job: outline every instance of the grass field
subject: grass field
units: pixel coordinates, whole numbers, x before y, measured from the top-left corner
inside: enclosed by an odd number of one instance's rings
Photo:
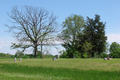
[[[15,61],[12,59],[0,59],[0,80],[120,80],[120,59],[105,60],[101,59],[58,59],[54,61],[51,60],[53,59],[22,59],[22,61],[19,61],[17,58],[17,62],[13,62]]]

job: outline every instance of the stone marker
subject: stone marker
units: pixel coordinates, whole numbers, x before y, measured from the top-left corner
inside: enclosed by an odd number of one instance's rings
[[[56,57],[53,57],[53,60],[56,60]]]
[[[104,60],[107,60],[107,58],[104,58]]]
[[[58,60],[59,59],[59,55],[57,55]]]
[[[104,60],[111,60],[113,58],[104,58]]]
[[[76,58],[75,54],[73,57],[74,58]]]
[[[16,58],[14,58],[14,62],[16,62]]]
[[[21,57],[20,59],[19,57],[19,61],[22,61]]]

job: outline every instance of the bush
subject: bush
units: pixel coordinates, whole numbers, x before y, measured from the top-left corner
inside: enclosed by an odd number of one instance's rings
[[[102,53],[101,56],[101,58],[107,58],[108,56],[108,54],[104,53]]]
[[[64,51],[60,51],[61,55],[60,54],[60,58],[69,58],[69,56],[68,56],[66,51],[62,50]]]
[[[8,53],[6,54],[4,53],[0,53],[0,57],[5,57],[10,58],[12,56]]]
[[[19,58],[20,57],[24,57],[24,53],[22,51],[18,50],[17,50],[15,54],[16,55],[14,56]]]

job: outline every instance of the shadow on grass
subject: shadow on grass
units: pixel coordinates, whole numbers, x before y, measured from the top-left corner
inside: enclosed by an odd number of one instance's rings
[[[32,80],[120,80],[120,76],[119,78],[120,72],[114,71],[115,72],[104,71],[88,70],[90,71],[86,70],[87,71],[74,69],[60,68],[55,68],[49,67],[51,68],[45,67],[35,67],[23,66],[12,64],[0,64],[1,65],[0,69],[1,73],[5,73],[4,74],[0,74],[0,79],[7,80],[7,79],[12,80],[14,79],[19,80],[29,80],[27,79]]]

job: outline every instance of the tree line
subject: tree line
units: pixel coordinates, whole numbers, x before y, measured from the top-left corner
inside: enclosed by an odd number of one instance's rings
[[[105,23],[101,22],[100,19],[100,15],[95,15],[95,17],[96,18],[92,19],[88,17],[87,18],[86,22],[83,17],[78,15],[73,14],[71,15],[69,16],[71,17],[66,18],[65,22],[64,20],[62,27],[63,25],[63,29],[61,33],[62,34],[59,34],[58,38],[64,42],[62,45],[65,49],[65,51],[64,51],[66,55],[66,57],[71,58],[74,56],[81,57],[83,58],[85,53],[86,53],[87,57],[94,57],[94,55],[97,55],[102,56],[100,55],[106,51],[106,44],[107,36],[105,36]]]
[[[87,17],[87,19],[85,21],[83,17],[79,15],[73,14],[66,18],[64,22],[62,24],[62,30],[60,30],[56,20],[57,20],[57,17],[52,14],[54,13],[49,13],[48,11],[43,8],[28,6],[21,7],[15,6],[14,6],[11,11],[8,15],[11,19],[11,21],[13,24],[12,26],[8,25],[6,25],[8,28],[10,33],[11,32],[12,32],[14,37],[17,39],[17,43],[12,43],[12,44],[11,48],[14,49],[19,48],[23,49],[23,53],[27,48],[33,48],[33,51],[34,57],[38,57],[37,56],[38,51],[40,51],[40,56],[42,59],[43,55],[43,49],[47,49],[48,46],[52,46],[56,45],[55,41],[60,41],[63,43],[61,44],[65,49],[64,51],[60,51],[60,53],[62,53],[61,57],[71,58],[74,56],[83,58],[86,57],[95,57],[96,55],[100,57],[105,53],[107,52],[107,45],[108,43],[106,42],[107,38],[107,36],[105,36],[105,28],[106,23],[101,21],[100,17],[101,16],[96,14],[94,18],[94,19]],[[59,30],[59,34],[58,33]]]

